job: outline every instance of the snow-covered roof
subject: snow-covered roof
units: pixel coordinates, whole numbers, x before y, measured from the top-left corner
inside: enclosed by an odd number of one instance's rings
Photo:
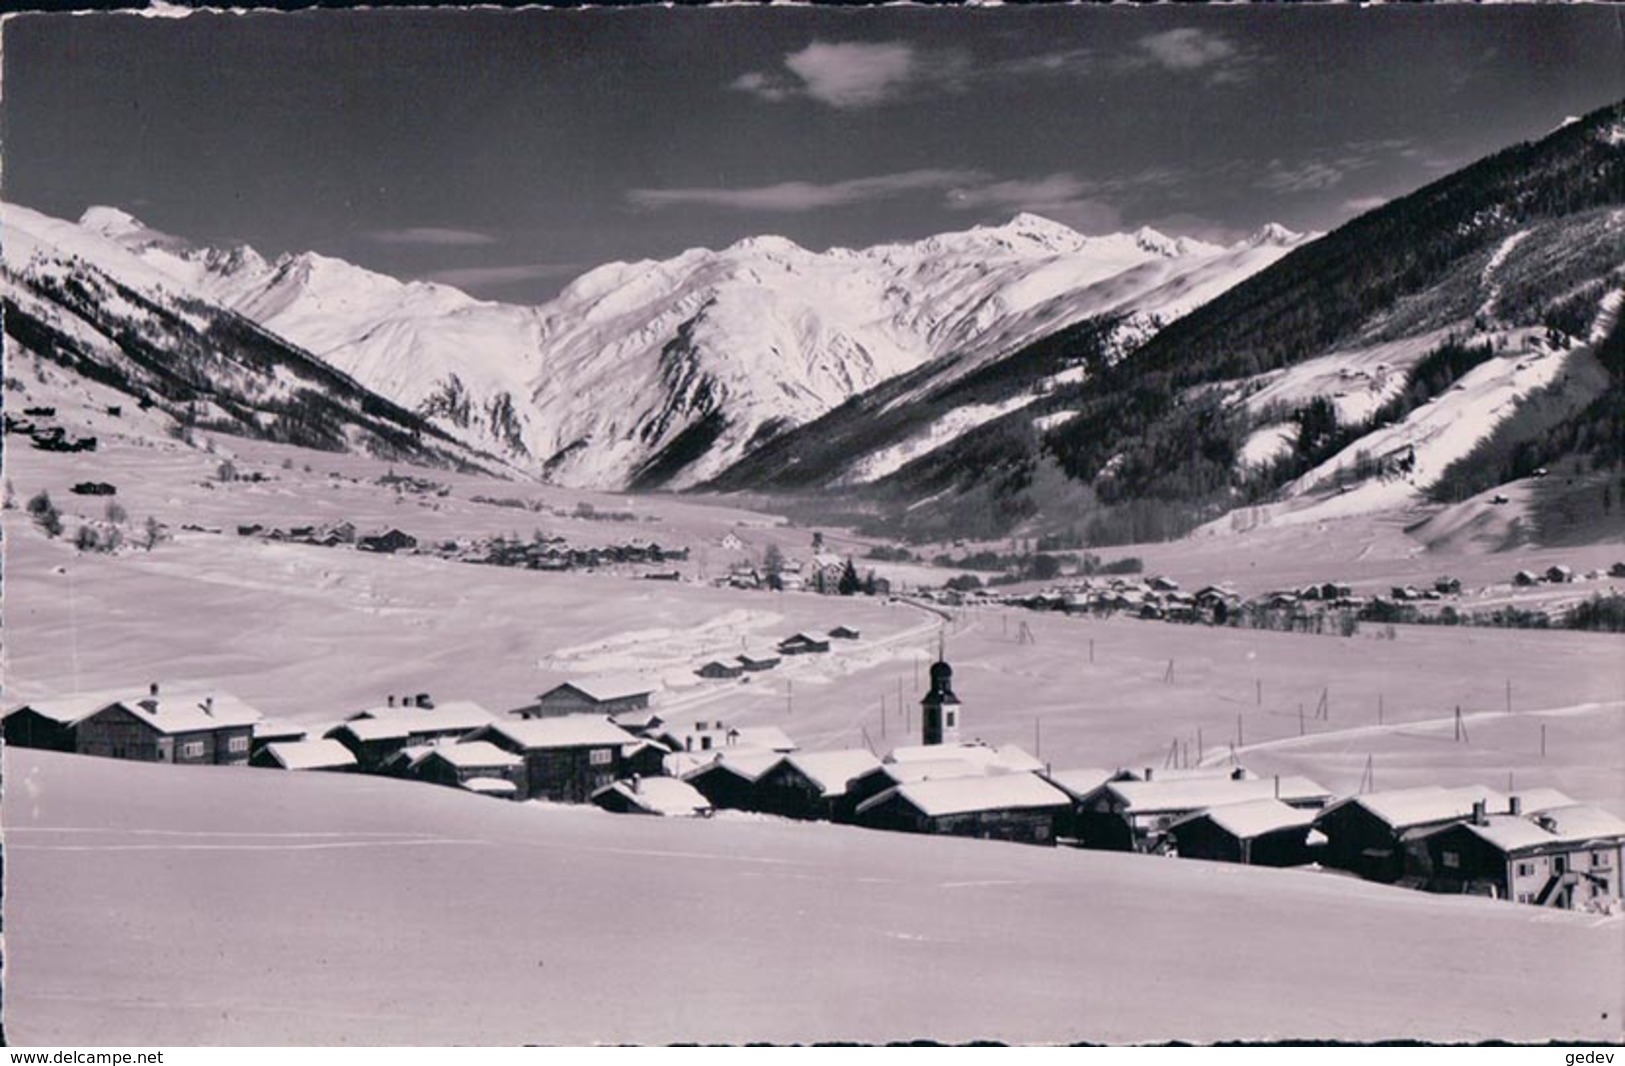
[[[594,715],[568,715],[559,717],[497,722],[486,728],[490,731],[501,734],[525,749],[564,747],[578,747],[633,744],[640,739],[616,726],[605,717]]]
[[[990,746],[979,740],[957,744],[904,746],[893,749],[885,758],[886,763],[904,763],[918,761],[940,761],[948,759],[960,759],[999,769],[1022,772],[1036,772],[1044,769],[1044,763],[1014,745]]]
[[[1393,829],[1470,817],[1476,802],[1484,801],[1490,810],[1506,810],[1507,798],[1504,794],[1481,786],[1446,788],[1438,786],[1423,786],[1415,788],[1377,792],[1351,797],[1328,808],[1328,813],[1347,804],[1359,805]]]
[[[911,782],[937,779],[986,776],[995,771],[988,763],[954,758],[937,760],[923,760],[894,763],[882,763],[880,768],[888,778],[899,784]]]
[[[108,701],[71,721],[78,721],[116,705],[162,733],[171,734],[212,730],[227,727],[253,726],[264,717],[259,711],[237,697],[221,691],[193,690],[174,692],[163,692],[158,696],[145,695]],[[76,712],[85,705],[78,704],[70,709]]]
[[[356,766],[356,761],[352,753],[337,741],[328,739],[275,742],[266,745],[265,752],[286,770],[305,770],[330,769]]]
[[[1520,816],[1498,814],[1489,816],[1483,826],[1469,821],[1463,823],[1468,830],[1507,854],[1555,845],[1578,844],[1601,838],[1625,838],[1625,821],[1605,811],[1588,805],[1570,804]]]
[[[1024,809],[1068,806],[1070,801],[1065,793],[1029,772],[929,780],[900,785],[867,801],[858,808],[860,813],[883,804],[896,795],[928,817],[1007,809]]]
[[[398,721],[386,719],[359,719],[341,723],[329,730],[325,735],[330,738],[341,732],[347,732],[360,741],[395,740],[405,740],[411,732],[410,727]]]
[[[648,777],[633,781],[617,781],[595,794],[594,799],[603,792],[612,791],[620,794],[632,805],[649,813],[667,816],[694,816],[710,810],[712,805],[697,789],[682,779],[667,777]]]
[[[1318,783],[1301,776],[1283,776],[1277,781],[1273,779],[1200,778],[1183,780],[1119,781],[1102,786],[1117,798],[1128,813],[1183,812],[1259,799],[1301,800],[1305,801],[1328,798],[1331,794]]]
[[[460,787],[466,790],[487,795],[497,795],[510,796],[517,793],[517,785],[513,782],[502,778],[484,777],[473,777],[462,782]]]
[[[817,752],[801,752],[784,757],[784,761],[818,786],[824,796],[831,797],[844,794],[849,781],[880,766],[880,760],[865,748]]]
[[[290,739],[305,739],[310,731],[305,726],[278,719],[268,718],[263,718],[253,724],[253,734],[255,738],[277,737]]]
[[[572,680],[562,684],[543,694],[543,699],[566,688],[573,688],[597,702],[602,702],[652,694],[659,687],[657,683],[633,676],[615,675]]]
[[[524,762],[519,756],[504,751],[488,741],[466,741],[454,744],[443,744],[432,748],[425,756],[436,755],[451,765],[460,769],[476,768],[515,767]]]
[[[737,729],[736,746],[758,748],[780,752],[796,751],[798,744],[781,729],[775,726],[750,726]]]
[[[409,726],[412,732],[435,730],[472,730],[491,723],[496,719],[488,710],[473,701],[457,700],[435,705],[432,709],[408,705],[373,707],[351,716],[351,721],[368,721],[393,722]]]
[[[1171,828],[1177,832],[1178,828],[1204,818],[1208,819],[1237,838],[1248,839],[1276,830],[1299,827],[1308,828],[1316,812],[1292,807],[1276,799],[1266,798],[1224,804],[1200,811],[1178,821]]]
[[[130,699],[131,694],[128,689],[117,689],[30,701],[8,710],[7,716],[26,709],[60,724],[73,724],[112,704]]]
[[[733,749],[726,751],[696,752],[678,752],[666,758],[668,770],[686,780],[714,769],[724,769],[750,781],[754,781],[763,773],[782,759],[782,753],[760,749]]]
[[[1098,789],[1114,776],[1115,771],[1101,768],[1078,768],[1050,772],[1046,776],[1048,780],[1076,799],[1080,799],[1089,793]]]

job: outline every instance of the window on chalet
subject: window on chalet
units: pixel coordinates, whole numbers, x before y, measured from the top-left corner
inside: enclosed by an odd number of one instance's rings
[[[234,736],[229,739],[228,746],[228,750],[232,752],[243,752],[248,750],[249,744],[249,739],[245,736]]]
[[[1606,867],[1608,864],[1608,852],[1599,850],[1591,852],[1591,866],[1594,868]]]
[[[1448,850],[1444,850],[1441,855],[1442,863],[1444,867],[1454,869],[1459,869],[1461,864],[1459,852]]]
[[[607,765],[612,762],[613,754],[611,749],[604,748],[602,749],[594,749],[590,752],[589,759],[590,765],[597,766]]]
[[[182,755],[186,757],[202,757],[204,750],[204,745],[202,741],[187,741],[182,746]]]
[[[1517,877],[1531,877],[1535,875],[1535,865],[1531,862],[1517,862],[1515,872]]]

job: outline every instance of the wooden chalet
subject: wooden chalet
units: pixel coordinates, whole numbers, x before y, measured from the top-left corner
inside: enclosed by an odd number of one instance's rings
[[[591,798],[593,804],[613,813],[626,814],[641,814],[672,817],[708,817],[714,810],[709,800],[691,784],[675,778],[636,776],[630,779],[616,781],[594,792]]]
[[[706,663],[694,672],[697,676],[708,679],[734,679],[740,677],[745,671],[744,665],[735,662],[731,663],[718,660],[713,660]]]
[[[827,631],[830,638],[846,640],[856,640],[860,638],[860,632],[858,629],[844,625],[839,625]]]
[[[1486,801],[1468,819],[1406,835],[1403,884],[1433,892],[1475,894],[1540,906],[1568,909],[1598,909],[1611,906],[1622,897],[1621,870],[1625,855],[1625,821],[1596,807],[1565,802],[1526,811],[1525,800],[1540,804],[1568,797],[1553,793],[1509,797],[1504,813],[1489,813]]]
[[[418,542],[416,538],[398,529],[392,528],[384,532],[360,537],[355,543],[358,550],[377,553],[391,553],[416,548]]]
[[[775,752],[782,755],[796,750],[799,746],[781,728],[770,726],[731,727],[721,720],[695,720],[689,728],[675,723],[664,723],[654,737],[677,755],[691,754],[702,758],[698,761],[708,761],[708,753],[732,750],[755,750]]]
[[[827,653],[830,649],[830,641],[826,638],[822,638],[810,635],[803,632],[799,632],[779,642],[777,649],[782,655],[789,656],[818,653]]]
[[[745,751],[718,752],[709,762],[681,774],[681,778],[700,792],[715,809],[755,810],[755,784],[761,774],[781,760],[782,754],[753,748]]]
[[[1078,838],[1084,846],[1112,850],[1159,851],[1166,847],[1169,827],[1186,817],[1208,809],[1251,800],[1274,799],[1292,807],[1315,811],[1331,800],[1331,794],[1316,782],[1297,776],[1260,779],[1236,770],[1219,775],[1181,776],[1148,772],[1147,780],[1111,780],[1076,801],[1073,807]]]
[[[1477,804],[1485,804],[1487,809],[1504,809],[1509,798],[1493,790],[1478,786],[1451,788],[1427,786],[1370,793],[1347,798],[1330,805],[1318,814],[1313,825],[1327,838],[1319,859],[1322,865],[1351,872],[1367,879],[1392,883],[1403,877],[1405,849],[1401,838],[1406,834],[1435,828],[1471,818]]]
[[[819,752],[799,752],[785,756],[761,775],[755,783],[755,810],[801,820],[833,820],[841,807],[850,780],[881,767],[880,760],[865,748]]]
[[[296,771],[348,772],[357,769],[358,765],[353,753],[338,741],[327,739],[312,740],[274,741],[261,746],[250,758],[249,764],[255,767]]]
[[[1067,795],[1032,773],[1009,773],[996,775],[929,780],[900,785],[862,803],[853,816],[858,825],[885,830],[971,837],[1040,844],[1054,844],[1056,823],[1071,808]]]
[[[525,761],[521,756],[502,749],[486,740],[431,746],[414,759],[408,774],[415,779],[443,786],[465,788],[473,781],[485,782],[475,789],[483,793],[518,798],[525,793]]]
[[[782,661],[780,656],[757,656],[749,654],[741,654],[735,658],[746,673],[759,672],[772,669]]]
[[[1315,811],[1291,806],[1271,797],[1221,805],[1189,815],[1173,823],[1167,831],[1175,853],[1180,857],[1245,864],[1280,867],[1305,865],[1313,860],[1309,841]]]
[[[324,732],[323,737],[338,742],[352,753],[360,770],[367,773],[383,772],[385,765],[402,750],[410,746],[410,726],[393,719],[356,719],[341,723]]]
[[[648,709],[656,684],[633,677],[604,677],[565,682],[539,695],[534,703],[512,709],[508,713],[522,719],[545,718],[584,714],[617,715]]]
[[[524,798],[586,804],[594,792],[624,775],[624,752],[639,739],[599,715],[575,715],[495,723],[471,734],[466,741],[487,741],[504,751],[520,756],[524,762]]]
[[[136,761],[228,765],[248,762],[254,726],[263,716],[258,711],[228,692],[189,690],[161,694],[158,684],[152,684],[146,695],[136,698],[107,693],[36,702],[16,709],[5,717],[6,741],[24,746],[43,746],[82,754]]]

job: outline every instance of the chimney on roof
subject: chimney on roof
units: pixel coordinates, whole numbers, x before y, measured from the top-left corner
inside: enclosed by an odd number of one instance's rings
[[[150,683],[149,688],[149,696],[155,698],[159,696],[159,684],[155,681]]]
[[[429,693],[419,693],[416,697],[416,704],[419,708],[426,709],[432,709],[434,705]]]
[[[1280,796],[1280,775],[1276,774],[1274,777],[1274,798],[1279,800]]]
[[[393,708],[395,704],[395,698],[392,694],[387,696],[387,706]]]
[[[1508,806],[1508,813],[1513,816],[1521,816],[1522,810],[1522,801],[1520,796],[1514,795],[1509,797]]]
[[[1143,781],[1150,782],[1153,778],[1153,769],[1147,766],[1143,771]]]
[[[213,717],[214,697],[211,695],[205,697],[202,705],[202,709],[206,716]]]
[[[1472,820],[1474,825],[1482,826],[1487,825],[1487,801],[1483,799],[1479,799],[1474,802],[1473,807]]]
[[[641,794],[643,790],[641,775],[634,773],[631,779],[632,790],[636,794]]]

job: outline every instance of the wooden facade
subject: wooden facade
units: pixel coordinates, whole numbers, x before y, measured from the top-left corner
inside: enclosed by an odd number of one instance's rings
[[[215,765],[246,764],[249,759],[253,733],[252,724],[224,724],[214,727],[170,729],[122,703],[113,704],[81,721],[75,731],[75,749],[79,754],[136,761]]]

